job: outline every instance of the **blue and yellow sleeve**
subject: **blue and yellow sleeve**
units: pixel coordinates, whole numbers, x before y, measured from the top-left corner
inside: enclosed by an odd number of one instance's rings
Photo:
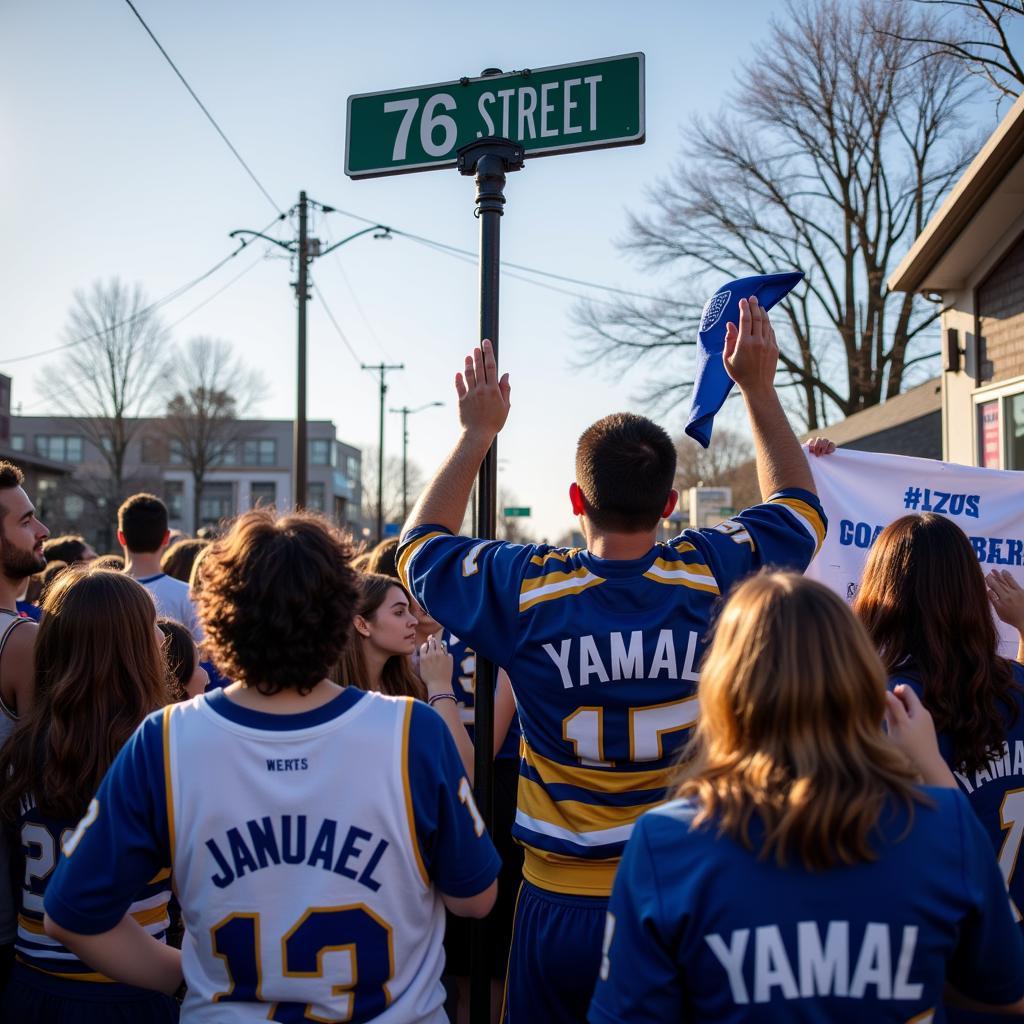
[[[410,788],[416,853],[426,884],[433,882],[441,892],[453,897],[471,897],[487,889],[497,876],[501,862],[474,802],[472,791],[454,742],[444,721],[427,705],[411,700],[408,710],[407,776]]]
[[[823,543],[827,528],[827,519],[815,494],[794,488],[779,491],[761,504],[750,507],[712,528],[685,531],[674,543],[690,541],[703,553],[723,595],[739,579],[766,566],[803,573]]]
[[[626,847],[616,875],[605,927],[600,971],[588,1017],[590,1024],[618,1024],[625,1021],[639,1024],[686,1020],[683,995],[674,956],[662,936],[667,931],[663,917],[656,869],[649,843],[649,831],[656,820],[650,813],[641,816]]]
[[[519,599],[521,583],[535,547],[455,536],[442,527],[422,525],[404,535],[398,549],[397,565],[400,578],[416,599],[433,617],[497,665],[507,665],[514,653],[519,621]]]
[[[972,999],[995,1006],[1011,1004],[1024,998],[1024,940],[1021,925],[1014,921],[1014,912],[1002,873],[999,868],[991,842],[963,794],[952,790],[931,790],[932,796],[955,803],[955,815],[961,838],[963,882],[967,890],[970,909],[961,926],[957,949],[947,966],[947,981],[957,990]]]
[[[165,796],[163,753],[163,711],[147,717],[115,758],[79,826],[67,841],[46,890],[45,911],[59,926],[80,934],[99,934],[116,926],[145,885],[170,864],[170,843]]]

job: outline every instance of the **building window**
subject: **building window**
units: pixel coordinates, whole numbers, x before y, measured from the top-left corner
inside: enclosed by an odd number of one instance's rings
[[[238,461],[237,445],[233,442],[220,445],[214,447],[210,464],[218,467],[236,465]]]
[[[10,437],[10,446],[13,451],[19,452],[24,451],[25,445],[25,440],[24,435],[17,434]]]
[[[85,506],[84,497],[74,494],[66,494],[63,500],[64,515],[66,519],[73,521],[80,519],[84,512]]]
[[[265,438],[261,439],[248,439],[243,442],[243,464],[249,466],[273,466],[277,464],[276,440]]]
[[[176,439],[171,439],[169,443],[169,461],[171,465],[185,465],[185,455],[183,447],[180,441]]]
[[[80,463],[83,458],[83,445],[81,437],[73,436],[37,436],[35,439],[36,453],[41,456],[55,461]]]
[[[234,488],[232,483],[228,482],[208,483],[204,484],[200,499],[200,520],[204,523],[216,523],[223,519],[230,518],[234,513]]]
[[[977,410],[978,418],[979,440],[978,449],[980,457],[979,465],[983,467],[999,469],[1001,465],[1000,450],[1000,401],[996,399],[978,405]]]
[[[276,504],[276,483],[272,481],[267,482],[252,482],[250,486],[250,500],[252,508],[261,507],[268,507]]]
[[[164,482],[164,501],[167,506],[169,518],[173,520],[182,520],[184,516],[184,485],[182,481],[172,481]]]
[[[307,485],[307,494],[306,507],[311,510],[320,512],[324,512],[325,508],[325,484],[322,482],[309,482]]]
[[[145,464],[161,464],[164,460],[164,444],[162,439],[155,437],[143,437],[141,447],[141,461]]]
[[[360,481],[361,473],[361,462],[358,457],[349,455],[346,460],[346,474],[350,483],[356,484]]]
[[[1007,469],[1018,470],[1024,470],[1024,391],[1008,397],[1006,410],[1007,416],[1006,422],[1007,444]]]
[[[310,450],[310,464],[317,466],[327,466],[331,464],[331,452],[332,442],[328,439],[313,439],[309,442]]]

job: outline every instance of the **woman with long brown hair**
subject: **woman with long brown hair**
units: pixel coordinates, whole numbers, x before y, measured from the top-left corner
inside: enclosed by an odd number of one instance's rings
[[[410,697],[429,703],[444,720],[455,742],[469,778],[473,777],[473,747],[458,712],[457,701],[451,686],[453,662],[443,643],[433,636],[418,645],[417,627],[418,622],[409,593],[397,579],[379,573],[363,573],[360,578],[360,596],[354,617],[352,641],[344,648],[341,660],[331,676],[335,682],[389,695]],[[418,675],[411,661],[413,653],[418,653]]]
[[[1018,922],[1024,910],[1024,867],[1018,866],[1024,852],[1024,666],[998,654],[998,638],[991,608],[1019,629],[1024,628],[1020,590],[1011,577],[993,571],[986,580],[970,540],[953,521],[933,512],[899,518],[880,533],[868,558],[853,608],[874,641],[893,686],[901,684],[913,688],[932,715],[939,738],[939,748],[973,810],[988,833],[1010,891]]]
[[[47,592],[35,647],[35,701],[0,754],[0,778],[6,779],[0,798],[0,817],[18,833],[24,862],[15,968],[0,1005],[0,1018],[24,1024],[101,1018],[110,1024],[176,1021],[176,1003],[161,994],[114,983],[78,959],[43,930],[43,900],[49,878],[65,844],[71,839],[109,765],[143,719],[168,701],[166,671],[153,601],[142,585],[121,572],[72,567],[65,570]],[[167,905],[170,895],[169,871],[158,874],[134,899],[132,914],[147,932],[162,939],[168,924]]]
[[[615,1021],[899,1021],[931,1019],[947,981],[976,999],[1024,1010],[1024,950],[1008,909],[1003,883],[985,835],[955,788],[917,787],[916,776],[947,779],[926,714],[910,690],[887,695],[883,668],[868,637],[839,596],[817,583],[791,574],[765,574],[738,586],[722,611],[697,687],[701,710],[675,800],[639,818],[616,877],[604,940],[604,958],[589,1018],[593,1024]],[[882,717],[888,717],[902,750],[881,732]]]

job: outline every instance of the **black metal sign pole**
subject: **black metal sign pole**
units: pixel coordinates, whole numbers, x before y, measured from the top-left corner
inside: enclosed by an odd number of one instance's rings
[[[477,189],[475,214],[480,221],[479,279],[480,283],[480,340],[490,339],[497,363],[499,344],[500,226],[505,201],[504,190],[506,174],[523,166],[523,147],[505,138],[486,137],[464,147],[458,151],[458,168],[463,175],[475,175]],[[489,830],[493,829],[493,732],[496,667],[477,653],[474,728],[475,758],[475,795],[479,810]],[[471,967],[472,971],[470,1013],[471,1024],[489,1024],[491,1011],[490,976],[492,935],[486,921],[473,921],[471,931]],[[497,475],[496,441],[486,456],[478,478],[477,508],[478,536],[487,539],[496,537]]]

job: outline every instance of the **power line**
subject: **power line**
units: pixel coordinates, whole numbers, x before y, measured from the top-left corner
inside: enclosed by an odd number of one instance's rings
[[[236,249],[199,276],[171,291],[161,298],[139,310],[123,320],[105,327],[98,331],[51,348],[3,360],[4,365],[16,363],[53,354],[74,347],[121,328],[176,300],[207,279],[242,252],[254,239],[242,241]],[[267,224],[263,231],[266,231],[286,215],[282,214]]]
[[[356,352],[344,331],[341,327],[323,296],[322,290],[317,287],[316,292],[317,297],[322,305],[337,333],[346,348],[360,367],[363,367],[363,361]]]
[[[260,181],[195,92],[135,7],[131,0],[124,0],[189,93],[251,179],[279,214],[284,216],[284,212]]]
[[[568,283],[630,297],[659,302],[665,300],[656,296],[618,287],[567,276],[525,265],[502,260],[501,266],[543,277]],[[469,257],[475,261],[478,256],[475,252],[409,232],[390,226],[386,227],[390,233],[451,253]],[[325,212],[336,212],[350,218],[367,224],[374,225],[384,223],[330,205]]]
[[[220,288],[171,324],[168,329],[173,328],[198,311],[233,285],[263,261],[263,256],[248,266],[241,272]],[[33,409],[71,392],[81,385],[87,378],[83,376],[78,378],[66,387],[51,393],[26,405],[24,409]]]

